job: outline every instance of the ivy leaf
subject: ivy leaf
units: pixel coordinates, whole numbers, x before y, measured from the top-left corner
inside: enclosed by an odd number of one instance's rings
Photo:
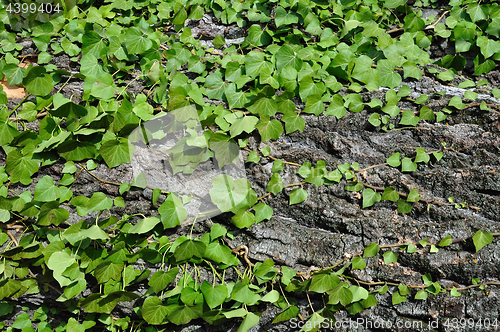
[[[188,214],[186,210],[183,205],[182,201],[176,196],[170,193],[167,198],[158,209],[161,217],[161,221],[165,228],[171,228],[175,227],[179,225],[187,218]]]
[[[141,308],[141,314],[144,319],[148,324],[157,325],[162,324],[166,319],[167,314],[168,316],[169,311],[168,307],[163,305],[162,301],[156,296],[149,296],[144,302]]]
[[[150,49],[153,45],[152,40],[144,36],[142,32],[138,29],[134,27],[129,27],[126,32],[124,38],[125,45],[129,54],[140,54],[145,52]]]
[[[23,85],[28,92],[34,95],[44,96],[49,94],[52,90],[54,86],[52,76],[46,73],[46,69],[42,66],[36,66],[31,68],[23,80]]]
[[[227,286],[223,285],[211,286],[207,281],[203,281],[201,287],[201,291],[208,306],[212,309],[216,308],[224,302],[228,295],[228,291]]]
[[[402,161],[402,172],[412,172],[416,170],[418,165],[409,158],[405,157]]]
[[[266,191],[274,194],[275,195],[276,195],[281,192],[281,191],[283,188],[283,184],[282,179],[279,173],[274,173],[271,178],[267,186]]]
[[[272,99],[263,97],[259,99],[254,103],[250,106],[249,105],[248,110],[254,114],[265,115],[270,116],[268,117],[275,115],[278,110],[278,106],[276,102]]]
[[[306,200],[308,196],[308,195],[307,191],[302,188],[296,188],[290,192],[289,201],[289,205],[297,204],[302,202]]]
[[[88,114],[87,113],[87,109],[70,101],[65,103],[60,106],[55,110],[50,110],[49,112],[54,116],[62,118],[66,118],[70,119],[75,118],[79,118],[83,117]]]
[[[299,312],[299,310],[296,306],[292,305],[277,315],[275,317],[271,324],[273,324],[284,321],[287,321],[297,316]]]
[[[220,133],[216,133],[210,137],[209,142],[210,150],[214,153],[217,164],[220,169],[227,165],[237,162],[239,155],[239,150],[238,146],[235,141],[228,136],[224,134]]]
[[[325,111],[325,106],[321,98],[321,95],[317,94],[312,94],[314,95],[308,95],[306,102],[306,105],[303,111],[305,113],[310,113],[314,114],[318,116]]]
[[[251,328],[256,325],[257,325],[260,319],[260,316],[252,312],[248,312],[238,329],[237,332],[246,332]]]
[[[9,178],[11,183],[15,183],[20,182],[24,185],[29,185],[32,181],[31,176],[37,172],[41,161],[37,159],[33,159],[33,154],[23,155],[17,150],[13,150],[7,155],[6,166],[5,170],[10,174]]]
[[[389,250],[383,254],[384,264],[389,264],[397,261],[398,256],[393,251]]]
[[[236,84],[232,83],[228,85],[228,86],[225,90],[225,94],[228,101],[229,107],[231,109],[238,108],[242,108],[249,102],[249,98],[247,98],[245,93],[241,91],[237,92],[236,89]]]
[[[105,261],[100,264],[97,267],[94,271],[94,275],[97,280],[99,284],[103,284],[111,279],[118,280],[124,268],[125,264],[123,263],[115,263],[111,261]]]
[[[361,270],[365,268],[366,266],[366,261],[362,258],[358,256],[359,257],[354,257],[352,261],[352,269],[357,269]]]
[[[497,41],[490,39],[485,36],[479,36],[477,39],[476,43],[480,48],[481,52],[485,58],[488,58],[492,56],[496,53],[500,52],[500,43]]]
[[[407,203],[404,199],[399,199],[397,202],[398,208],[398,212],[401,213],[410,213],[412,209],[412,208],[411,204]]]
[[[12,125],[8,122],[0,123],[0,145],[5,145],[11,143],[15,137],[19,135],[19,131]]]
[[[420,290],[416,293],[415,298],[417,300],[423,300],[425,301],[427,299],[428,295],[425,291],[426,290]]]
[[[287,12],[283,7],[279,6],[278,7],[275,12],[275,23],[278,28],[284,25],[286,25],[298,23],[299,18],[295,12],[291,10]]]
[[[476,22],[477,21],[486,19],[486,15],[483,10],[483,6],[482,6],[478,3],[472,3],[468,6],[467,10],[467,14],[468,13],[470,17],[472,22]]]
[[[332,289],[340,283],[340,280],[338,276],[334,274],[329,271],[323,272],[313,274],[309,288],[309,290],[319,293],[323,293],[327,291]]]
[[[88,202],[86,206],[88,210],[88,212],[105,210],[109,210],[113,205],[113,201],[112,199],[108,197],[102,192],[95,192],[92,196]]]
[[[486,232],[482,230],[478,230],[472,238],[477,253],[481,248],[482,248],[487,245],[491,243],[492,243],[493,237],[491,233]]]
[[[171,269],[167,272],[160,270],[154,273],[150,280],[149,279],[148,285],[151,286],[154,292],[157,293],[164,290],[172,281],[174,281],[179,271],[179,267],[176,267]]]
[[[341,95],[337,94],[335,94],[332,98],[328,107],[324,115],[332,115],[336,117],[338,119],[342,118],[347,112],[345,107],[344,106],[344,101]]]
[[[126,233],[135,234],[143,234],[148,232],[154,228],[159,222],[160,224],[160,218],[156,216],[155,217],[145,218],[140,220],[133,226],[126,231]]]
[[[56,226],[63,222],[69,218],[69,211],[59,206],[59,202],[55,201],[51,201],[43,204],[38,215],[37,225],[44,226],[54,225]]]
[[[255,193],[246,179],[242,178],[234,180],[229,176],[224,174],[212,180],[213,187],[211,188],[209,193],[212,201],[223,213],[247,205],[253,205],[252,202],[256,200]]]
[[[206,249],[206,245],[202,241],[198,240],[187,240],[182,243],[175,249],[174,256],[177,262],[182,262],[194,257],[202,258],[204,253]]]
[[[133,153],[135,149],[133,145],[128,143],[128,139],[124,138],[119,138],[115,140],[109,140],[104,143],[100,148],[99,152],[108,166],[108,167],[112,168],[125,163],[130,163]]]
[[[255,129],[255,127],[259,120],[257,117],[253,116],[242,116],[236,120],[231,124],[230,131],[231,137],[233,137],[237,136],[243,132],[244,131],[249,134]]]
[[[264,30],[257,24],[253,24],[248,30],[248,34],[246,38],[245,37],[245,41],[244,45],[248,44],[252,46],[261,46],[268,45],[272,40],[272,39],[268,32]]]
[[[420,147],[416,149],[416,154],[415,161],[416,163],[421,162],[428,163],[430,159],[430,155],[425,152],[424,148]]]
[[[57,199],[59,192],[59,188],[55,186],[53,180],[50,176],[46,175],[39,180],[35,188],[34,200],[45,202],[53,201]]]
[[[379,245],[375,243],[371,243],[370,245],[366,247],[363,253],[363,258],[367,258],[376,256],[378,253],[380,249]]]
[[[370,188],[365,188],[365,190],[363,192],[363,208],[369,207],[373,205],[381,200],[381,195],[378,193],[377,193]]]
[[[396,87],[400,85],[402,81],[401,77],[395,70],[395,65],[393,61],[387,60],[379,60],[377,63],[377,69],[379,72],[379,84],[387,87],[392,88]]]
[[[259,75],[261,70],[265,64],[266,63],[265,54],[260,52],[250,51],[245,57],[245,71],[247,76],[251,77],[255,77]]]
[[[405,296],[399,295],[401,294],[397,291],[392,294],[392,304],[395,305],[406,301],[407,299],[407,297]]]
[[[95,145],[89,142],[84,141],[70,140],[66,140],[65,142],[59,145],[57,149],[59,153],[59,155],[68,161],[79,161],[85,159],[90,159],[94,158],[94,157],[97,152]]]
[[[255,212],[255,223],[258,223],[266,219],[270,220],[274,212],[272,208],[268,205],[264,203],[258,203],[257,205],[253,206],[253,208]]]
[[[399,199],[399,194],[395,189],[391,187],[386,187],[388,188],[385,188],[381,198],[383,200],[387,200],[395,202]]]
[[[473,41],[476,33],[476,25],[473,23],[465,20],[461,20],[453,29],[455,40],[455,50],[458,54],[458,52],[465,52],[469,51],[471,45],[472,45],[471,41]]]
[[[285,43],[278,51],[275,56],[276,56],[276,66],[279,73],[284,67],[289,66],[293,68],[298,71],[302,68],[302,59],[298,58],[297,54],[291,46]]]
[[[405,31],[411,32],[415,32],[421,30],[425,25],[425,20],[420,17],[419,17],[414,13],[409,13],[411,14],[405,16],[404,19],[404,23],[405,21],[404,27]]]
[[[267,142],[271,139],[278,139],[283,132],[283,127],[280,121],[276,120],[270,120],[269,115],[265,114],[266,115],[261,115],[259,123],[256,126],[263,142]]]
[[[285,130],[287,134],[297,131],[303,132],[303,131],[305,127],[305,120],[299,115],[294,112],[286,112],[283,116],[281,120],[285,123]]]
[[[409,202],[418,202],[420,199],[419,193],[417,189],[412,189],[408,195],[407,200]]]
[[[97,32],[93,31],[86,32],[82,36],[82,55],[86,55],[88,54],[92,55],[96,59],[101,57],[105,51],[106,43],[103,39]]]
[[[232,223],[237,227],[241,229],[244,228],[248,228],[255,223],[255,216],[252,212],[246,211],[241,210],[231,218]]]
[[[404,110],[406,111],[403,111],[402,117],[399,123],[401,125],[416,126],[420,120],[420,118],[419,117],[414,115],[412,111],[408,110]]]

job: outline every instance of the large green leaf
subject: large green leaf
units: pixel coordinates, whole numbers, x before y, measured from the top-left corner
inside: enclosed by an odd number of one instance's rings
[[[133,226],[126,231],[126,233],[128,233],[143,234],[148,232],[154,228],[161,221],[159,217],[155,216],[156,217],[151,217],[142,219],[140,220]]]
[[[0,145],[3,145],[11,143],[16,136],[19,135],[19,131],[11,124],[8,122],[2,122],[4,123],[0,123]]]
[[[106,51],[105,49],[107,45],[103,38],[95,31],[90,31],[82,35],[82,55],[89,54],[93,56],[97,59],[101,57]]]
[[[141,308],[141,314],[144,319],[148,324],[157,325],[161,324],[166,321],[166,317],[169,312],[168,307],[163,305],[162,301],[156,296],[149,296],[144,302]]]
[[[45,202],[57,200],[59,193],[59,188],[54,185],[53,179],[50,176],[46,175],[40,179],[35,187],[34,200]]]
[[[176,226],[181,224],[186,218],[188,214],[181,201],[176,195],[169,194],[167,198],[158,209],[161,217],[161,220],[165,228],[172,228]]]
[[[124,163],[130,163],[133,153],[135,149],[133,145],[128,143],[128,139],[124,138],[119,138],[115,140],[109,140],[104,143],[100,148],[99,152],[105,161],[108,167],[112,168]]]
[[[311,283],[308,290],[319,293],[323,293],[334,288],[338,284],[341,282],[338,276],[329,271],[325,272],[322,272],[314,274],[311,279]]]
[[[138,29],[134,27],[129,27],[126,32],[124,39],[125,43],[128,53],[133,54],[140,54],[145,52],[150,49],[153,45],[152,41],[148,38]]]
[[[396,87],[400,85],[402,81],[401,77],[395,70],[395,65],[393,61],[387,60],[380,60],[377,64],[377,68],[379,72],[379,84],[387,87],[392,88]]]
[[[223,213],[237,208],[248,205],[252,206],[256,199],[255,194],[247,179],[241,178],[234,180],[228,175],[224,174],[212,180],[213,187],[211,188],[209,193],[212,201]]]
[[[280,48],[276,54],[276,66],[279,73],[284,67],[289,66],[293,68],[298,71],[302,68],[302,61],[297,55],[294,49],[290,45],[286,44]]]
[[[189,259],[194,256],[195,257],[201,258],[205,252],[207,246],[202,241],[196,240],[187,240],[180,244],[175,250],[174,255],[177,262],[181,262]]]
[[[148,283],[149,286],[151,286],[154,292],[157,293],[164,290],[172,281],[174,281],[179,271],[179,267],[175,267],[167,272],[160,270],[154,273]]]
[[[23,85],[28,92],[34,95],[45,96],[51,92],[54,86],[52,76],[46,73],[46,69],[41,66],[37,66],[30,69],[23,81]]]
[[[40,159],[33,159],[33,154],[22,155],[19,151],[13,150],[7,155],[6,166],[5,170],[10,174],[9,178],[11,183],[15,183],[20,182],[24,185],[29,185],[32,181],[31,176],[37,172],[40,164]]]
[[[279,6],[276,8],[275,15],[275,23],[278,28],[284,25],[286,25],[298,23],[299,18],[297,14],[293,11],[292,10],[286,11],[283,7]]]
[[[79,161],[85,159],[93,159],[97,152],[95,145],[89,142],[85,141],[79,141],[72,139],[74,140],[67,140],[58,146],[59,155],[69,161]]]
[[[283,132],[283,127],[280,121],[276,120],[271,120],[269,115],[262,115],[259,122],[256,126],[263,142],[267,142],[271,139],[278,139]]]
[[[227,286],[223,285],[211,286],[207,281],[203,281],[203,283],[201,286],[201,291],[204,296],[204,298],[211,310],[225,302],[226,297],[227,299],[228,293]]]

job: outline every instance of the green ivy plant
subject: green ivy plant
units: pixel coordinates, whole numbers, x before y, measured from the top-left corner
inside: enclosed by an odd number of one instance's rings
[[[348,275],[349,270],[364,269],[369,258],[381,255],[385,265],[397,262],[399,252],[415,253],[427,250],[431,253],[457,242],[472,241],[477,252],[500,234],[478,230],[472,238],[453,239],[448,235],[436,244],[423,239],[417,243],[373,244],[334,265],[302,273],[270,261],[250,262],[246,246],[231,248],[232,227],[245,228],[273,217],[273,210],[265,200],[286,190],[290,205],[303,203],[308,197],[307,186],[343,185],[366,209],[382,201],[391,201],[398,213],[410,213],[415,202],[478,209],[470,205],[421,196],[416,187],[404,193],[393,187],[377,187],[366,182],[365,171],[377,167],[392,167],[404,173],[416,171],[420,165],[440,161],[451,148],[428,151],[420,147],[410,154],[394,153],[382,164],[360,168],[359,164],[328,165],[325,161],[298,163],[273,157],[269,146],[254,150],[247,147],[251,134],[264,143],[305,128],[303,113],[341,118],[349,112],[368,112],[367,123],[386,131],[417,128],[420,123],[446,121],[447,115],[472,107],[498,114],[499,104],[478,102],[478,91],[500,99],[500,90],[488,87],[483,80],[458,83],[465,94],[451,98],[443,108],[428,107],[433,99],[443,100],[445,92],[415,97],[403,80],[432,76],[444,84],[452,84],[466,66],[466,57],[473,56],[474,76],[490,72],[500,58],[500,6],[494,1],[453,0],[435,17],[423,18],[419,6],[435,6],[436,1],[417,1],[412,8],[403,0],[370,1],[352,0],[322,1],[251,1],[123,0],[98,3],[83,0],[61,2],[63,14],[27,16],[13,14],[5,4],[0,5],[0,77],[12,85],[22,85],[28,95],[14,107],[0,88],[0,144],[7,159],[0,169],[0,246],[0,318],[13,313],[13,299],[51,289],[64,309],[38,308],[33,315],[21,312],[10,327],[0,323],[7,331],[51,331],[82,331],[102,326],[109,330],[151,330],[151,325],[186,324],[198,318],[214,325],[237,319],[243,332],[259,323],[259,304],[268,303],[282,309],[273,322],[287,321],[300,315],[293,293],[303,292],[323,298],[324,307],[305,318],[311,323],[303,331],[317,331],[317,323],[343,309],[352,315],[378,304],[375,293],[383,294],[396,285],[391,301],[395,305],[412,297],[419,300],[444,292],[460,297],[460,291],[474,287],[484,288],[496,282],[475,280],[464,289],[443,287],[427,273],[418,285],[383,282],[365,282]],[[134,144],[143,134],[144,144],[179,130],[190,134],[168,151],[173,172],[188,174],[199,164],[212,157],[220,167],[231,164],[242,150],[248,152],[246,163],[273,160],[272,173],[263,196],[259,197],[247,180],[221,175],[213,180],[209,196],[219,212],[231,212],[231,226],[213,223],[208,233],[170,239],[164,232],[191,221],[184,206],[189,198],[153,187],[152,204],[162,201],[156,215],[109,215],[109,209],[126,207],[126,192],[149,186],[143,173],[129,183],[114,183],[100,179],[92,170],[104,162],[110,169],[132,161]],[[233,45],[221,35],[212,36],[212,47],[205,47],[186,25],[186,20],[198,20],[208,13],[227,26],[233,24],[248,31],[243,42]],[[72,188],[84,171],[98,182],[117,187],[120,197],[98,191],[90,197],[74,195]],[[434,41],[446,39],[456,52],[434,62],[427,53]],[[137,317],[116,318],[112,312],[120,302],[133,302]],[[58,183],[48,174],[33,182],[39,171],[58,162],[65,163]],[[147,121],[175,117],[167,131],[144,129]],[[33,41],[38,65],[26,62],[21,40]],[[76,72],[57,67],[51,60],[65,54],[79,68]],[[83,218],[96,211],[94,222],[67,223],[70,206]],[[83,94],[67,96],[61,92],[71,82],[82,82]],[[287,184],[281,175],[285,167],[293,169],[301,181]],[[364,101],[362,91],[385,90],[384,98]],[[214,280],[199,282],[200,267],[210,271]],[[14,225],[23,228],[23,236],[17,240],[9,230]],[[147,89],[132,94],[130,86],[140,80]],[[158,266],[157,272],[138,267],[140,262]],[[52,320],[62,312],[67,319],[54,326]],[[401,109],[403,102],[413,104],[418,111]],[[144,295],[134,291],[138,285],[148,285]],[[195,115],[183,116],[179,109],[192,109]],[[238,277],[227,280],[227,270],[233,269]],[[38,131],[27,125],[33,122],[38,124]],[[186,146],[197,153],[185,153]],[[27,189],[20,193],[11,187]],[[92,285],[95,292],[85,292]]]

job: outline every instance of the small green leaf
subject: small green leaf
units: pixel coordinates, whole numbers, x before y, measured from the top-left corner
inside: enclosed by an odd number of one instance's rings
[[[408,297],[400,295],[400,293],[396,291],[392,295],[392,305],[395,305],[406,301]]]
[[[271,178],[267,186],[266,191],[274,194],[275,195],[279,194],[283,188],[283,183],[280,174],[276,173],[274,173]]]
[[[458,297],[462,295],[460,292],[459,293],[456,287],[453,287],[450,291],[450,295],[454,297]]]
[[[411,160],[412,159],[405,157],[407,158],[403,158],[402,163],[402,172],[412,172],[416,170],[417,168],[417,164]]]
[[[289,201],[289,205],[297,204],[302,202],[306,200],[308,196],[308,195],[307,191],[302,188],[296,188],[290,192]]]
[[[377,193],[370,188],[365,188],[363,192],[363,202],[362,207],[364,208],[372,206],[372,205],[381,200],[381,195],[378,193]]]
[[[224,302],[228,295],[228,291],[227,286],[223,285],[211,286],[207,281],[203,281],[201,287],[201,291],[208,306],[213,309],[219,306]]]
[[[370,245],[366,247],[363,253],[363,258],[373,257],[377,255],[380,249],[380,247],[379,245],[375,243],[371,243]]]
[[[438,246],[443,247],[451,245],[453,242],[451,236],[452,235],[448,235],[440,241],[438,245]]]
[[[219,49],[223,47],[226,43],[226,42],[223,36],[219,35],[216,35],[212,42],[215,47],[215,48]]]
[[[358,256],[352,260],[352,269],[357,269],[361,270],[365,268],[366,266],[366,261],[362,258]]]
[[[241,229],[242,228],[248,228],[255,223],[255,215],[252,213],[248,211],[244,211],[240,210],[238,213],[231,218],[232,223],[237,227]]]
[[[493,237],[491,233],[486,232],[482,230],[478,230],[473,237],[473,242],[477,252],[482,248],[487,245],[491,243],[492,243]]]
[[[427,292],[424,291],[426,290],[420,290],[416,293],[415,298],[417,300],[424,300],[424,301],[426,300],[428,296]]]
[[[386,264],[390,264],[391,263],[396,262],[398,257],[397,254],[390,250],[383,254],[384,263]]]
[[[270,220],[273,214],[273,209],[268,205],[264,203],[258,203],[258,204],[253,207],[253,208],[255,212],[255,223],[258,223],[266,219]]]
[[[412,208],[411,204],[407,203],[404,199],[400,199],[397,201],[398,209],[398,213],[410,213],[412,209]]]
[[[386,161],[391,167],[399,167],[401,164],[401,154],[398,152],[395,153],[389,157]]]
[[[409,193],[407,198],[407,202],[418,202],[420,199],[419,193],[417,189],[411,189],[410,193]]]
[[[189,259],[194,256],[195,257],[202,258],[204,253],[206,249],[206,245],[202,241],[198,240],[187,240],[182,243],[175,249],[174,256],[177,262],[182,262]]]
[[[52,92],[53,86],[54,86],[52,76],[46,73],[46,69],[42,66],[35,66],[31,68],[31,69],[23,80],[23,85],[29,93],[34,95],[45,96]]]
[[[386,188],[385,188],[381,198],[383,200],[387,200],[395,202],[398,201],[399,197],[399,193],[393,188],[392,187],[388,187]]]
[[[145,218],[140,220],[133,226],[127,230],[127,233],[136,234],[143,234],[148,232],[153,229],[156,225],[160,223],[160,218],[156,216],[156,217]]]

